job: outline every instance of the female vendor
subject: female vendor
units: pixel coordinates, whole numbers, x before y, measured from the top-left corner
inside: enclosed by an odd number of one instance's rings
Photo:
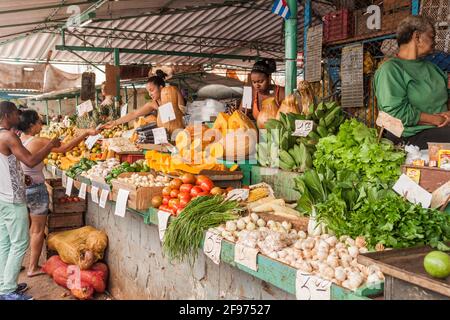
[[[402,121],[404,128],[401,140],[388,132],[386,136],[395,143],[404,143],[418,146],[422,149],[428,149],[427,142],[450,142],[450,110],[447,75],[438,67],[432,63],[421,59],[425,56],[433,52],[435,44],[435,30],[433,25],[426,17],[412,16],[401,22],[397,32],[397,39],[399,46],[399,52],[397,56],[385,62],[375,74],[375,86],[379,109]]]
[[[157,110],[161,103],[161,90],[166,86],[165,79],[168,75],[161,70],[157,70],[156,75],[149,78],[147,82],[146,88],[148,92],[152,99],[152,101],[147,103],[140,108],[116,120],[108,122],[101,127],[103,129],[109,129],[121,124],[129,122],[138,118],[142,116],[147,116],[151,114],[157,114]],[[178,92],[178,100],[180,105],[184,105],[184,99],[182,96],[181,92]]]
[[[252,113],[247,115],[252,119],[256,120],[261,109],[262,105],[262,101],[266,99],[271,97],[275,97],[276,105],[277,103],[278,108],[285,96],[284,92],[284,88],[277,85],[272,84],[272,75],[276,70],[276,64],[275,60],[271,59],[265,59],[256,62],[253,66],[250,76],[251,77],[252,91]],[[242,104],[241,107],[242,110]]]

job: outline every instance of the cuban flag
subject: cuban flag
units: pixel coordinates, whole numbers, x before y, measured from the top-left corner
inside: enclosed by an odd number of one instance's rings
[[[286,0],[277,0],[272,8],[271,12],[280,16],[284,18],[285,19],[289,19],[291,15],[291,13],[288,6],[286,2]]]

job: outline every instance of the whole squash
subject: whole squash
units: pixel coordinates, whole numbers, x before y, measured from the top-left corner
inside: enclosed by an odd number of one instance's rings
[[[289,95],[282,102],[277,114],[277,118],[279,121],[280,117],[280,113],[284,113],[286,114],[291,113],[300,114],[300,112],[297,99],[296,99],[295,95]]]
[[[179,129],[184,128],[183,121],[183,115],[179,107],[179,102],[178,95],[179,97],[178,89],[173,86],[166,86],[161,91],[161,105],[171,102],[173,106],[173,108],[175,115],[175,119],[167,122],[163,123],[160,116],[160,114],[158,111],[157,123],[158,127],[163,127],[167,130],[170,135],[176,130]]]
[[[275,119],[277,116],[278,109],[275,98],[271,97],[264,100],[263,99],[261,110],[257,118],[257,125],[259,129],[264,129],[265,127],[265,123],[270,119]]]

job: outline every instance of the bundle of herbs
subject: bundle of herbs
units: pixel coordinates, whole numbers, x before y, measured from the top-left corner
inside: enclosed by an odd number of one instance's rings
[[[169,225],[164,236],[163,248],[170,260],[181,262],[186,260],[192,265],[194,263],[205,232],[210,228],[216,227],[230,220],[236,220],[244,209],[237,201],[226,201],[222,195],[215,196],[205,196],[199,197],[191,201],[178,216]]]

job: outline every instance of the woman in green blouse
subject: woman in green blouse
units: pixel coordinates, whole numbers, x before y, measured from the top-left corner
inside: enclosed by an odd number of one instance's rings
[[[450,108],[447,85],[447,75],[438,67],[432,63],[420,59],[433,52],[435,44],[435,30],[432,23],[426,18],[419,16],[414,16],[406,19],[400,23],[397,33],[397,39],[399,46],[399,52],[397,56],[385,62],[375,74],[375,83],[376,95],[379,109],[402,121],[404,128],[402,139],[398,139],[388,132],[387,137],[395,142],[403,142],[418,146],[422,149],[428,149],[427,142],[450,142]]]

